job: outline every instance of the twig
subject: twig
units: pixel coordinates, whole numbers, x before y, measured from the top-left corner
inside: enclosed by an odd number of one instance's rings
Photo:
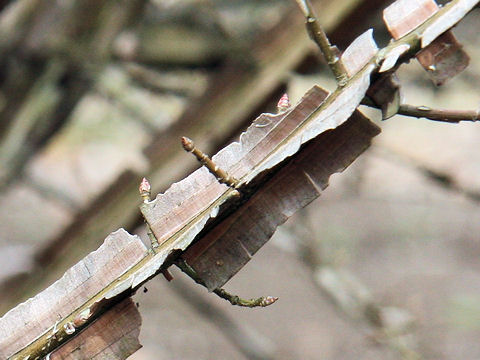
[[[336,46],[332,46],[325,32],[319,23],[313,10],[309,0],[296,0],[306,19],[306,25],[309,36],[317,45],[324,56],[327,62],[337,81],[338,85],[343,86],[346,82],[348,78],[347,74],[340,60],[340,52]]]
[[[406,104],[401,104],[397,112],[400,116],[401,115],[419,118],[423,118],[434,121],[453,123],[458,123],[464,121],[468,121],[473,122],[480,121],[480,111],[463,111],[457,110],[435,109],[424,106],[417,106]],[[380,107],[367,97],[362,101],[362,105],[364,105],[375,108],[380,109]]]
[[[202,317],[218,328],[221,334],[227,339],[249,360],[266,360],[274,358],[275,351],[275,347],[263,333],[257,332],[255,328],[246,327],[246,324],[239,325],[239,322],[228,313],[224,308],[217,305],[202,296],[192,296],[192,290],[188,285],[185,280],[180,278],[172,284],[172,289],[182,300],[186,302]]]
[[[254,299],[245,300],[236,295],[232,295],[225,290],[220,288],[213,290],[213,292],[219,297],[228,301],[233,305],[244,307],[265,307],[270,305],[277,301],[278,297],[267,296]],[[175,263],[180,269],[197,283],[205,287],[205,284],[201,278],[197,274],[195,270],[186,263],[184,259],[180,259]]]
[[[258,307],[265,307],[270,305],[277,301],[278,297],[267,296],[265,297],[261,297],[254,299],[245,300],[236,295],[232,295],[223,289],[219,288],[214,290],[213,292],[220,297],[228,301],[233,305],[244,307],[251,307],[249,308]]]
[[[458,123],[462,121],[466,121],[475,122],[480,120],[480,113],[477,111],[464,111],[456,110],[434,109],[428,107],[422,106],[416,106],[405,104],[401,104],[397,114],[420,118],[425,118],[430,120],[443,122],[454,123]]]
[[[434,170],[425,166],[418,165],[417,167],[425,177],[434,182],[438,185],[450,190],[454,191],[464,196],[470,200],[479,204],[480,200],[480,192],[474,191],[475,190],[466,189],[457,183],[455,179],[451,175],[447,173]]]
[[[196,147],[192,140],[186,137],[181,138],[182,145],[186,152],[190,152],[196,157],[198,161],[208,169],[217,179],[220,183],[225,184],[231,188],[235,188],[238,184],[238,180],[231,176],[225,171],[217,166],[208,155],[204,154],[201,150]]]

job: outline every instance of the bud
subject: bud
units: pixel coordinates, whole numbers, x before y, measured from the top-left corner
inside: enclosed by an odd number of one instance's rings
[[[182,137],[181,139],[182,145],[185,150],[189,152],[193,151],[195,147],[193,141],[190,139],[186,137]]]
[[[68,322],[64,324],[64,330],[67,335],[69,335],[73,334],[76,330],[73,324],[74,323]]]
[[[291,105],[287,93],[284,93],[278,102],[277,106],[278,112],[282,112],[288,110],[288,107],[289,109]]]
[[[144,177],[141,182],[139,187],[139,191],[140,195],[144,201],[145,202],[146,202],[150,201],[151,187],[151,186],[147,179]]]
[[[260,304],[260,306],[265,307],[270,305],[274,303],[279,299],[278,297],[268,296],[264,298],[263,299]]]

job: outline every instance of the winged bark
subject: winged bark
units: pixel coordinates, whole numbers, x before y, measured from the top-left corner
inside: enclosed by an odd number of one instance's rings
[[[234,213],[219,224],[197,243],[187,249],[183,257],[196,271],[210,290],[220,287],[239,271],[270,238],[278,226],[285,222],[295,211],[305,206],[318,197],[327,186],[330,175],[342,171],[369,146],[372,138],[381,130],[357,110],[348,121],[334,130],[327,131],[310,143],[293,159],[276,174],[273,180],[260,190]]]
[[[122,226],[129,227],[139,221],[138,211],[132,205],[137,199],[136,190],[139,178],[146,175],[151,182],[154,192],[164,191],[172,182],[182,178],[191,172],[191,162],[183,161],[185,155],[178,143],[178,138],[186,134],[195,139],[204,150],[212,151],[237,134],[251,119],[251,114],[281,87],[287,73],[300,65],[311,52],[311,43],[305,33],[302,14],[292,5],[275,28],[259,33],[259,37],[248,48],[247,65],[237,56],[216,71],[208,81],[209,85],[204,95],[189,104],[187,112],[183,115],[167,130],[154,135],[154,140],[145,150],[145,155],[150,165],[149,170],[142,174],[126,171],[115,180],[110,187],[76,215],[64,230],[56,234],[36,252],[33,273],[17,282],[14,289],[5,282],[1,288],[5,295],[0,298],[0,308],[2,313],[55,280],[69,267],[101,244],[104,235]],[[313,1],[323,9],[318,18],[329,34],[337,34],[336,41],[348,42],[354,32],[348,34],[338,33],[347,22],[350,30],[367,19],[356,17],[357,9],[372,11],[381,5],[379,0]]]
[[[154,252],[148,252],[138,239],[120,231],[114,232],[97,252],[105,250],[107,255],[97,258],[94,252],[72,268],[59,281],[43,292],[12,310],[0,319],[1,355],[15,359],[38,358],[45,356],[76,335],[82,329],[137,290],[142,284],[170,265],[174,257],[188,249],[193,242],[198,242],[187,255],[201,270],[201,258],[218,261],[214,255],[223,251],[221,260],[232,264],[230,269],[208,274],[202,270],[204,276],[210,276],[210,288],[229,279],[270,236],[277,225],[281,223],[298,208],[307,204],[316,197],[327,184],[329,175],[346,167],[365,149],[380,130],[356,111],[370,85],[370,78],[388,56],[408,44],[409,48],[392,64],[392,68],[426,46],[464,16],[478,1],[454,0],[409,34],[378,52],[341,87],[327,97],[324,91],[317,87],[312,88],[294,108],[278,115],[264,114],[257,118],[236,144],[229,145],[213,157],[214,161],[240,182],[236,190],[219,183],[204,167],[198,170],[150,202],[142,204],[141,210],[160,243]],[[112,239],[116,239],[128,249],[122,257],[117,255]],[[228,250],[240,248],[243,254],[238,262]]]
[[[102,246],[67,271],[63,277],[42,292],[11,310],[0,319],[0,358],[8,358],[19,351],[39,337],[46,334],[47,343],[52,349],[62,343],[62,337],[67,337],[80,329],[87,323],[89,319],[102,310],[98,302],[94,302],[67,321],[62,321],[84,305],[86,300],[92,298],[145,256],[147,249],[138,237],[129,234],[121,229],[109,235]],[[20,355],[13,358],[24,359]],[[34,358],[34,352],[29,354]],[[41,347],[37,350],[41,352]]]
[[[260,174],[273,168],[297,152],[303,144],[325,131],[337,127],[348,119],[360,102],[369,86],[369,77],[375,66],[370,65],[344,88],[338,90],[325,100],[325,93],[317,87],[311,89],[293,110],[278,115],[264,114],[259,117],[240,138],[240,142],[227,146],[212,158],[219,167],[240,181],[238,187],[240,191]],[[200,168],[185,179],[175,184],[163,194],[158,195],[154,201],[142,205],[142,212],[160,244],[172,238],[181,238],[191,242],[204,227],[208,220],[216,217],[222,204],[236,197],[235,191],[220,183],[204,168]]]
[[[427,47],[426,47],[416,55],[417,60],[427,72],[434,84],[438,86],[443,84],[449,79],[463,71],[469,64],[469,57],[462,48],[451,31],[447,31],[442,35],[438,37]],[[411,31],[438,11],[439,7],[434,0],[401,0],[395,2],[384,10],[384,20],[386,25],[394,39],[398,39]]]
[[[141,318],[139,311],[131,298],[127,298],[120,303],[116,305],[104,314],[95,322],[70,341],[50,354],[49,360],[72,359],[73,353],[75,359],[84,359],[99,360],[103,359],[116,360],[123,360],[141,348],[138,337],[140,332]]]

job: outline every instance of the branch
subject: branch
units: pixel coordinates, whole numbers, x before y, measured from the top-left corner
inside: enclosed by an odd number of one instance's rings
[[[71,338],[113,306],[136,291],[141,285],[164,270],[195,241],[202,240],[213,232],[214,226],[227,219],[235,220],[234,213],[238,208],[238,193],[245,189],[252,189],[251,201],[256,201],[254,192],[263,187],[275,196],[276,204],[272,213],[273,202],[254,204],[259,211],[244,219],[256,222],[269,217],[273,218],[272,225],[272,235],[277,225],[284,222],[297,209],[305,206],[319,195],[328,182],[328,177],[348,165],[370,145],[370,141],[379,131],[371,122],[354,114],[370,85],[370,77],[390,55],[400,48],[404,49],[401,54],[395,53],[395,61],[390,61],[390,70],[413,55],[459,21],[477,4],[479,0],[453,0],[415,30],[397,41],[392,42],[373,57],[356,73],[326,99],[318,87],[314,87],[293,109],[277,115],[262,114],[240,138],[240,142],[229,145],[211,159],[238,181],[238,191],[219,183],[206,168],[201,168],[160,195],[155,200],[141,204],[141,209],[159,244],[155,252],[145,250],[137,240],[133,239],[137,253],[131,260],[128,270],[120,266],[124,273],[112,275],[112,280],[106,280],[99,291],[78,296],[67,294],[68,304],[75,300],[68,312],[56,319],[37,322],[33,311],[24,315],[29,317],[20,322],[8,313],[0,319],[0,334],[10,335],[11,322],[6,323],[6,316],[23,327],[35,327],[40,334],[32,339],[26,336],[21,339],[25,344],[11,348],[14,358],[35,358],[45,356]],[[330,161],[318,162],[318,167],[331,166],[328,176],[316,178],[317,162],[312,160],[304,164],[314,167],[307,173],[302,167],[294,168],[310,154],[301,151],[310,149],[320,146],[330,158],[338,161],[339,153],[349,157],[340,165]],[[299,184],[299,190],[309,190],[292,195],[288,186],[275,187],[276,175],[281,173],[280,167],[287,168],[286,163],[297,171],[288,173],[296,176],[290,185]],[[332,143],[322,143],[320,135],[336,136],[349,127],[353,127],[352,132],[334,142],[337,153],[328,152]],[[236,246],[243,257],[242,267],[258,249],[242,248],[242,243],[231,241],[231,247]],[[226,267],[236,260],[228,257],[231,253],[225,252],[222,258],[229,262],[217,261],[216,266],[225,268],[229,279],[232,275]],[[242,237],[248,237],[248,228],[243,228]],[[47,307],[48,313],[53,316],[57,312]],[[40,305],[44,307],[52,302],[42,301]],[[83,286],[78,286],[78,291],[83,290]],[[0,344],[6,340],[0,337]],[[17,306],[15,311],[22,311]],[[51,340],[54,332],[55,341]],[[130,237],[124,233],[126,240]]]
[[[223,143],[221,139],[231,139],[235,137],[240,127],[249,122],[252,114],[274,88],[281,86],[287,73],[312,51],[311,41],[305,33],[303,16],[300,11],[287,11],[273,30],[262,31],[250,50],[255,66],[239,66],[236,60],[228,61],[209,77],[207,89],[200,89],[203,95],[187,107],[187,111],[166,129],[153,133],[153,141],[145,148],[144,153],[149,165],[148,170],[144,173],[154,185],[154,193],[165,190],[173,182],[189,174],[191,169],[191,162],[185,161],[185,153],[178,144],[178,138],[185,135],[197,140],[199,146],[208,153],[214,153]],[[54,280],[52,273],[60,273],[78,260],[78,254],[85,254],[100,245],[101,241],[100,235],[122,226],[131,225],[139,219],[138,211],[131,205],[137,201],[135,191],[138,187],[139,175],[129,170],[120,174],[102,194],[101,199],[94,200],[85,208],[56,235],[36,251],[35,256],[36,260],[32,275],[18,282],[14,288],[6,284],[0,287],[0,312],[3,313],[29,296],[35,294]],[[344,6],[338,6],[337,1],[327,0],[324,4],[328,10],[319,14],[319,20],[325,19],[325,30],[329,32],[339,28],[348,16]],[[367,0],[342,0],[342,3],[362,4]],[[206,74],[201,76],[200,83],[207,81]],[[199,79],[192,79],[196,84]]]

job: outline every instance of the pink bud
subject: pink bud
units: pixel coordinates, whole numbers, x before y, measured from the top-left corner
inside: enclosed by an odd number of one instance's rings
[[[291,105],[287,93],[284,93],[278,102],[277,107],[279,112],[281,112],[287,110]]]
[[[266,296],[262,301],[260,305],[263,307],[269,306],[270,305],[276,302],[279,298],[278,297]]]
[[[141,195],[146,193],[150,193],[151,189],[151,185],[150,184],[146,178],[143,178],[141,184],[140,182],[139,191]]]

